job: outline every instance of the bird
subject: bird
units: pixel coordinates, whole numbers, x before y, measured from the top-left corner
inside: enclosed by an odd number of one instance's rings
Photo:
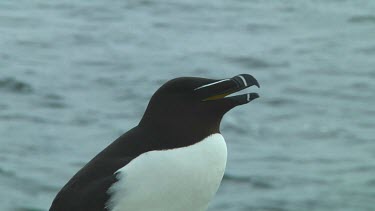
[[[218,190],[225,171],[227,156],[226,142],[220,132],[220,124],[223,117],[228,111],[237,106],[246,104],[260,96],[256,93],[251,93],[232,95],[237,92],[254,85],[260,87],[258,81],[250,74],[241,74],[227,79],[212,79],[196,77],[181,77],[170,80],[164,84],[153,94],[143,115],[138,125],[123,134],[98,154],[78,171],[56,195],[49,210],[56,211],[140,211],[148,210],[159,211],[207,211],[210,202]]]

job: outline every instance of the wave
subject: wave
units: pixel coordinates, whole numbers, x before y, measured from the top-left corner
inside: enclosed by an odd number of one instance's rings
[[[31,93],[33,90],[31,85],[25,82],[11,78],[2,78],[4,79],[0,79],[0,91],[12,92],[17,93]]]

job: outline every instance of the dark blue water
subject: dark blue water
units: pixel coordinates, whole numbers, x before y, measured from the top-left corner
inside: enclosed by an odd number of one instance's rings
[[[375,210],[375,82],[375,2],[371,0],[302,0],[278,1],[238,0],[234,1],[214,0],[201,1],[193,0],[170,1],[166,0],[90,1],[21,1],[0,1],[0,210],[21,211],[46,211],[56,193],[78,169],[121,134],[137,124],[153,92],[168,79],[181,76],[194,76],[216,78],[225,78],[241,73],[253,74],[260,82],[262,87],[259,91],[261,98],[248,105],[237,108],[226,115],[222,123],[222,132],[228,143],[229,159],[226,173],[221,187],[209,209],[218,211],[239,210],[272,211],[331,210],[364,211]]]

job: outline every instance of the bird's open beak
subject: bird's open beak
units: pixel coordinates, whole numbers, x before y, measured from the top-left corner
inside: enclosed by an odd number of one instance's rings
[[[250,93],[233,96],[225,97],[229,95],[254,85],[259,88],[260,86],[257,80],[252,76],[248,74],[241,74],[229,79],[217,80],[213,82],[199,86],[194,90],[199,96],[202,101],[210,101],[223,100],[232,101],[239,105],[247,103],[259,97],[258,93]]]

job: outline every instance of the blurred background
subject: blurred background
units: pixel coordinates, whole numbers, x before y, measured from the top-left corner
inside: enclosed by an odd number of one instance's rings
[[[331,211],[375,211],[375,82],[375,0],[290,0],[272,1],[250,0],[178,0],[57,1],[31,0],[8,1],[2,0],[0,6],[0,210],[13,211],[47,211],[56,194],[77,170],[120,135],[138,123],[153,92],[167,80],[182,76],[210,77],[220,79],[243,73],[253,74],[261,84],[261,89],[250,88],[262,97],[247,105],[234,109],[225,116],[221,126],[222,133],[227,140],[229,155],[226,174],[217,195],[211,204],[209,211],[295,211],[308,210]]]

